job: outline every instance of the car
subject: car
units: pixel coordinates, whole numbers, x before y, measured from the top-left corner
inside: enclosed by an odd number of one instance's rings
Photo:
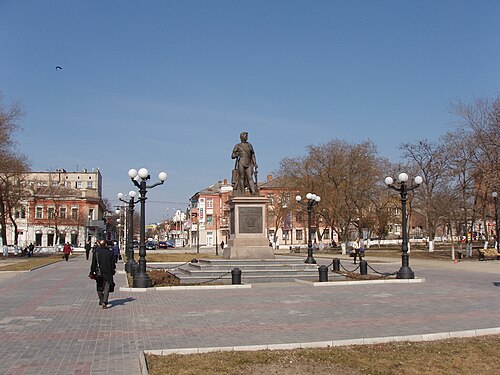
[[[148,250],[152,250],[156,249],[156,243],[153,241],[147,241],[145,245],[146,249]]]
[[[166,249],[175,247],[174,242],[173,240],[168,240],[166,241],[159,241],[158,244],[158,248],[161,249]]]

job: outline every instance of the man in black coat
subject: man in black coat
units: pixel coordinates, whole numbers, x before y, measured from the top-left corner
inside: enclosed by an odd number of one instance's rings
[[[90,240],[85,244],[86,260],[90,260],[89,259],[90,252],[92,247],[91,248],[91,244]]]
[[[96,280],[97,293],[99,298],[99,304],[103,309],[107,309],[109,307],[108,302],[109,293],[114,290],[114,285],[113,276],[115,273],[115,265],[113,253],[110,249],[106,247],[106,241],[100,241],[99,246],[93,254],[91,269],[91,271],[97,275]]]

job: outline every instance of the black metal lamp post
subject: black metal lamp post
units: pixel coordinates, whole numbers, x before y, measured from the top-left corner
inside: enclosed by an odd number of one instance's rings
[[[133,282],[133,288],[145,288],[153,286],[151,280],[146,272],[146,258],[145,235],[145,203],[147,190],[163,184],[167,177],[166,172],[161,172],[159,175],[159,181],[149,186],[145,184],[150,178],[149,172],[145,167],[138,170],[132,169],[129,170],[128,174],[134,184],[139,190],[140,195],[139,200],[141,204],[141,211],[139,251],[139,259],[137,271],[134,273]]]
[[[402,266],[397,274],[397,279],[414,279],[414,273],[409,266],[408,241],[406,206],[408,192],[413,190],[419,186],[423,181],[422,177],[416,176],[414,180],[414,185],[410,186],[407,185],[408,177],[407,173],[400,173],[398,176],[399,186],[394,186],[394,180],[390,177],[386,177],[385,182],[389,187],[399,192],[400,193],[402,208]]]
[[[498,195],[496,191],[495,191],[491,193],[494,201],[495,219],[495,223],[496,243],[497,253],[499,253],[500,255],[500,241],[499,237],[500,231],[498,219]]]
[[[319,203],[321,199],[319,195],[308,193],[307,192],[306,197],[309,201],[306,203],[301,203],[302,197],[299,195],[296,196],[296,201],[299,203],[307,206],[308,214],[308,255],[304,263],[316,264],[316,260],[313,258],[312,235],[311,236],[312,228],[312,212],[313,206]]]
[[[127,261],[125,265],[125,270],[129,275],[133,276],[138,267],[138,263],[134,260],[133,237],[133,221],[134,209],[135,205],[138,201],[134,199],[136,195],[136,191],[131,191],[127,194],[130,198],[128,201],[123,198],[124,194],[120,193],[118,195],[119,200],[128,204],[127,215],[127,246],[126,251]]]

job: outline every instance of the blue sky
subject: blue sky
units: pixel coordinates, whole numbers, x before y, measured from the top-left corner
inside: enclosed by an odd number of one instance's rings
[[[334,138],[355,142],[371,139],[378,147],[380,155],[397,162],[400,157],[399,144],[426,138],[436,139],[454,126],[455,117],[450,113],[450,102],[459,99],[468,103],[480,97],[496,97],[500,90],[500,1],[368,1],[215,1],[134,1],[0,0],[0,86],[5,104],[18,99],[27,111],[18,135],[19,149],[31,159],[33,170],[100,168],[104,179],[104,196],[116,205],[116,193],[132,190],[127,169],[147,167],[155,178],[162,169],[169,174],[166,184],[148,192],[147,222],[171,217],[176,208],[186,209],[189,196],[220,179],[229,178],[233,163],[229,156],[242,131],[248,131],[258,159],[260,180],[277,169],[283,157],[304,155],[306,145],[324,143]]]

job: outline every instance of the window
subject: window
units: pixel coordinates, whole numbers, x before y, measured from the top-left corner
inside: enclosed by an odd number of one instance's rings
[[[94,218],[94,210],[93,208],[89,208],[89,216],[88,214],[89,220],[93,220]]]
[[[20,218],[20,211],[18,210],[16,210],[14,216],[17,220],[18,219]]]
[[[43,217],[43,207],[39,206],[37,206],[36,209],[35,218],[38,219],[42,219]]]
[[[206,208],[208,209],[213,208],[213,199],[211,198],[207,198],[206,203]]]
[[[47,236],[47,246],[53,246],[54,244],[54,233],[48,233]]]
[[[60,207],[59,212],[59,217],[62,219],[66,219],[67,214],[67,210],[66,207]]]
[[[22,219],[25,219],[26,217],[26,208],[24,207],[21,208],[21,212],[20,214]]]
[[[87,188],[92,189],[94,187],[93,182],[94,181],[87,181]]]
[[[323,233],[323,239],[328,240],[330,239],[330,233],[329,229],[325,229]]]
[[[303,240],[303,231],[298,229],[296,231],[296,240]]]
[[[55,214],[55,207],[51,206],[52,207],[48,207],[47,212],[48,218],[51,219],[55,219],[56,215]]]
[[[211,226],[212,224],[213,226],[213,216],[211,215],[207,215],[206,219],[207,221],[207,225]]]
[[[71,210],[71,219],[76,220],[78,219],[78,208],[76,207],[72,207]]]
[[[41,246],[42,244],[42,233],[36,233],[35,236],[35,246]]]
[[[82,181],[76,181],[75,184],[75,188],[80,189],[82,188]]]

